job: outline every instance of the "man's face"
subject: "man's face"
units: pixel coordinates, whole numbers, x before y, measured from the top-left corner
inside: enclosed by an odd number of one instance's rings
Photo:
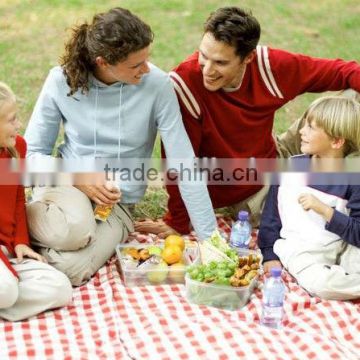
[[[249,54],[243,61],[235,52],[235,48],[223,42],[216,40],[210,32],[205,33],[199,47],[199,56],[198,60],[203,76],[203,83],[205,88],[210,91],[216,91],[222,88],[237,88],[240,84],[243,78],[247,64],[251,62],[254,56],[253,52]]]

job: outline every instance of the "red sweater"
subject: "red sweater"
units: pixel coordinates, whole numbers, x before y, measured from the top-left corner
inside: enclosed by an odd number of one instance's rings
[[[26,217],[24,187],[21,185],[0,185],[0,245],[5,245],[10,253],[14,255],[14,249],[16,245],[21,244],[29,245],[29,241]],[[24,158],[26,153],[26,142],[22,137],[18,136],[16,140],[16,148],[21,158]],[[7,258],[0,249],[0,260],[5,261],[4,262],[16,276],[15,270],[11,266]],[[1,148],[0,153],[0,159],[10,158],[10,154],[5,150]]]
[[[223,89],[213,92],[206,90],[203,85],[202,75],[198,62],[198,52],[194,53],[170,73],[178,96],[184,124],[197,157],[238,158],[276,158],[276,148],[272,133],[275,111],[300,94],[307,92],[319,92],[352,88],[360,92],[360,66],[355,62],[347,62],[340,60],[319,59],[258,45],[255,59],[248,65],[240,89],[228,93]],[[208,186],[209,192],[214,208],[232,205],[245,199],[259,190],[259,186],[242,185],[236,186],[213,186]],[[181,233],[189,232],[190,221],[177,186],[166,186],[169,194],[168,211],[164,219],[166,223]]]

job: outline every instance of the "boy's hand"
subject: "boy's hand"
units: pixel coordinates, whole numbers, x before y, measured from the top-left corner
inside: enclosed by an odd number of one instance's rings
[[[301,194],[298,199],[298,201],[305,211],[312,210],[313,210],[319,214],[323,206],[327,206],[325,204],[321,202],[318,198],[311,194],[307,193],[303,194]]]
[[[322,216],[325,220],[329,222],[334,214],[334,210],[330,207],[322,202],[315,196],[311,194],[307,193],[303,194],[301,194],[298,199],[299,204],[302,206],[305,211],[312,210]]]
[[[37,253],[28,246],[24,244],[19,244],[15,246],[15,253],[17,257],[17,261],[18,263],[22,262],[23,258],[26,257],[31,258],[37,260],[41,262],[47,263],[47,261],[44,257]]]
[[[278,260],[271,260],[263,263],[264,274],[269,276],[271,268],[276,268],[274,267],[281,268],[282,268],[282,265],[280,261]]]

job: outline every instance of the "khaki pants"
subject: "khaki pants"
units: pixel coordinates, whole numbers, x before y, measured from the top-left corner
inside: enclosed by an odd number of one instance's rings
[[[93,211],[93,205],[87,196],[75,187],[67,186],[58,187],[40,187],[34,189],[33,200],[27,207],[29,230],[34,245],[38,247],[40,252],[48,261],[53,266],[66,274],[73,285],[78,286],[88,281],[91,277],[114,253],[116,245],[127,239],[129,232],[133,231],[133,223],[129,212],[124,205],[116,204],[106,222],[95,221]]]
[[[347,300],[360,298],[360,249],[348,244],[341,240],[336,241],[326,245],[319,244],[310,246],[305,246],[293,243],[287,239],[280,239],[274,243],[274,251],[279,257],[283,264],[296,279],[300,285],[304,288],[311,294],[324,299],[335,300]],[[283,252],[291,246],[291,249],[298,248],[290,257],[283,261]]]
[[[277,149],[278,157],[282,158],[286,158],[290,157],[294,155],[301,154],[301,137],[299,131],[304,125],[304,118],[300,118],[291,124],[288,130],[280,135],[275,136],[276,140]]]
[[[246,199],[227,208],[227,209],[231,214],[234,219],[236,218],[239,211],[244,210],[248,212],[250,217],[250,222],[253,228],[259,227],[261,215],[269,189],[269,186],[264,186],[261,190]]]
[[[47,264],[27,258],[18,264],[16,259],[9,259],[19,276],[19,280],[14,276],[0,259],[0,317],[10,321],[16,321],[25,319],[49,309],[65,306],[71,302],[72,296],[72,290],[71,283],[65,275]]]

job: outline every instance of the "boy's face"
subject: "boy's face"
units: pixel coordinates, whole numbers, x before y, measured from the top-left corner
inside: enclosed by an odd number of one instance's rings
[[[216,91],[222,88],[235,88],[239,86],[243,78],[247,65],[254,59],[254,52],[251,52],[243,61],[236,53],[234,47],[220,41],[217,41],[211,33],[205,33],[199,47],[199,55],[198,60],[203,76],[203,83],[205,88],[210,91]]]
[[[305,154],[311,155],[323,158],[329,158],[334,157],[334,139],[329,136],[322,128],[317,126],[315,121],[309,120],[311,121],[306,120],[304,127],[300,130],[301,140],[301,152]]]

